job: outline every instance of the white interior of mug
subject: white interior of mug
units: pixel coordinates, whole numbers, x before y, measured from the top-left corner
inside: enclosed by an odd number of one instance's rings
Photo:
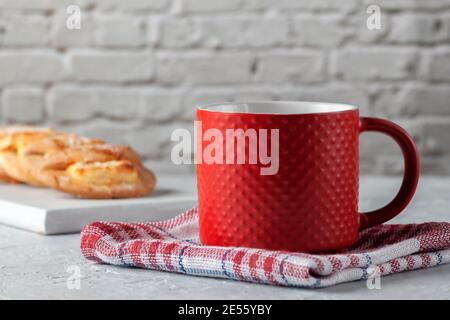
[[[215,112],[232,113],[267,114],[311,114],[322,113],[341,112],[359,109],[355,106],[345,104],[327,103],[317,102],[295,101],[270,101],[268,102],[247,102],[225,103],[212,104],[200,107],[198,108],[202,110]]]

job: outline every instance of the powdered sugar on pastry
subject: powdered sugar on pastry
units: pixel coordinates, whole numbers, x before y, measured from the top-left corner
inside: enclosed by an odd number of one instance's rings
[[[114,160],[116,161],[100,162],[91,162],[93,163],[79,162],[74,164],[69,167],[77,170],[82,169],[111,169],[121,167],[132,167],[132,164],[128,161],[120,161]]]

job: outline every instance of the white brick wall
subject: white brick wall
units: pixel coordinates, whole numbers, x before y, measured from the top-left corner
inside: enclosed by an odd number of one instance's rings
[[[386,117],[403,125],[415,136],[422,154],[422,171],[437,174],[450,174],[450,0],[204,0],[0,0],[0,121],[4,124],[20,123],[41,124],[133,145],[149,159],[166,163],[170,156],[170,133],[174,128],[185,127],[191,129],[197,105],[223,101],[252,100],[301,100],[347,102],[358,105],[364,115]],[[389,139],[367,133],[361,140],[362,172],[401,174],[402,161],[397,148]],[[82,10],[81,30],[70,30],[66,27],[67,5],[79,5]],[[366,28],[367,7],[373,4],[380,6],[382,26],[378,31]]]
[[[140,82],[150,80],[153,74],[154,65],[153,54],[148,51],[109,51],[103,50],[99,51],[95,50],[85,50],[81,51],[75,51],[69,54],[70,72],[74,80],[82,82]]]
[[[38,122],[43,120],[44,116],[44,93],[42,89],[33,87],[23,87],[21,88],[11,88],[4,90],[2,97],[3,116],[7,121],[18,122]]]
[[[334,75],[340,79],[349,80],[398,80],[407,79],[415,76],[415,67],[417,64],[417,56],[415,52],[407,49],[387,48],[380,48],[376,50],[366,48],[360,49],[341,50],[331,57],[331,61],[333,68]]]
[[[252,55],[248,53],[216,53],[212,54],[203,52],[199,53],[188,53],[182,52],[172,54],[164,53],[158,54],[156,62],[156,82],[169,85],[223,85],[244,84],[251,81],[251,71]]]
[[[0,85],[4,86],[10,84],[37,83],[44,84],[57,81],[62,80],[64,76],[64,71],[63,57],[53,50],[43,49],[18,50],[8,49],[0,51]]]

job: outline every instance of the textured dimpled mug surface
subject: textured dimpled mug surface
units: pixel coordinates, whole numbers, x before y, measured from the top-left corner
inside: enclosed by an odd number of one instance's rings
[[[402,128],[386,120],[370,118],[360,118],[358,108],[348,105],[306,102],[252,102],[248,103],[219,104],[202,107],[197,110],[197,121],[202,124],[197,135],[197,152],[207,150],[214,139],[204,139],[209,129],[226,137],[229,129],[255,130],[255,132],[278,130],[279,136],[276,142],[270,134],[265,136],[267,145],[278,144],[278,169],[275,174],[263,175],[260,169],[268,165],[262,163],[238,162],[235,149],[233,163],[223,163],[204,161],[204,153],[197,154],[197,170],[199,205],[200,239],[203,244],[221,246],[234,246],[305,252],[318,252],[335,250],[350,246],[357,241],[359,230],[387,221],[401,212],[411,200],[417,186],[419,173],[419,157],[413,140]],[[392,137],[401,147],[405,160],[405,173],[402,185],[397,195],[386,207],[362,215],[358,211],[358,156],[359,134],[365,131],[379,131]],[[246,160],[250,159],[250,137],[244,143]],[[224,154],[231,148],[223,140],[214,142],[224,145]],[[232,143],[237,148],[238,141]]]

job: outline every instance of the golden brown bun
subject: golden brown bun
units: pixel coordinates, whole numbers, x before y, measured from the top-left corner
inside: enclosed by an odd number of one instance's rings
[[[36,143],[29,145],[24,151],[21,160],[25,167],[30,168],[32,175],[43,184],[49,187],[56,188],[58,187],[56,176],[61,175],[60,171],[64,171],[70,166],[77,163],[99,163],[118,160],[127,160],[135,164],[141,164],[140,156],[130,148],[126,146],[107,144],[100,140],[87,139],[76,136],[60,135],[41,140]]]
[[[103,162],[115,160],[128,160],[134,163],[141,164],[141,157],[133,150],[129,147],[120,145],[100,144],[96,144],[94,145],[84,145],[76,147],[64,149],[65,150],[52,150],[47,153],[45,157],[45,169],[51,169],[64,168],[72,164],[79,162],[84,162],[88,163],[95,162]]]
[[[54,135],[38,140],[30,144],[28,144],[20,154],[19,159],[22,166],[29,176],[31,176],[41,184],[47,187],[53,187],[52,180],[46,177],[47,172],[43,170],[46,168],[53,169],[59,168],[63,169],[73,162],[69,162],[66,151],[72,148],[79,148],[85,145],[105,144],[102,140],[84,138],[74,134],[59,133]]]
[[[106,199],[123,198],[140,197],[149,194],[153,191],[156,181],[154,174],[149,170],[139,164],[133,163],[127,160],[89,163],[77,163],[70,166],[64,171],[60,171],[54,175],[55,180],[57,185],[56,189],[63,192],[72,194],[80,198],[97,199]]]
[[[128,146],[107,144],[102,141],[83,138],[75,135],[59,134],[35,142],[27,146],[21,156],[21,160],[25,167],[30,168],[30,175],[46,186],[84,198],[101,199],[136,197],[148,194],[154,189],[155,177],[150,171],[142,166],[140,156]]]
[[[20,157],[27,145],[56,133],[53,130],[45,128],[12,127],[0,130],[0,163],[1,171],[5,173],[5,178],[9,177],[10,181],[16,181],[25,183],[36,186],[42,186],[42,184],[36,179],[28,174],[28,170],[21,165]]]
[[[24,127],[14,127],[10,128],[0,129],[0,180],[11,182],[19,181],[36,186],[50,187],[81,198],[104,199],[138,197],[146,195],[153,191],[156,181],[154,174],[143,166],[139,155],[128,146],[108,144],[101,140],[84,138],[74,134],[59,133],[49,129],[39,129]]]
[[[13,183],[18,183],[18,181],[12,178],[6,173],[1,165],[0,166],[0,182],[8,183],[15,184]]]

